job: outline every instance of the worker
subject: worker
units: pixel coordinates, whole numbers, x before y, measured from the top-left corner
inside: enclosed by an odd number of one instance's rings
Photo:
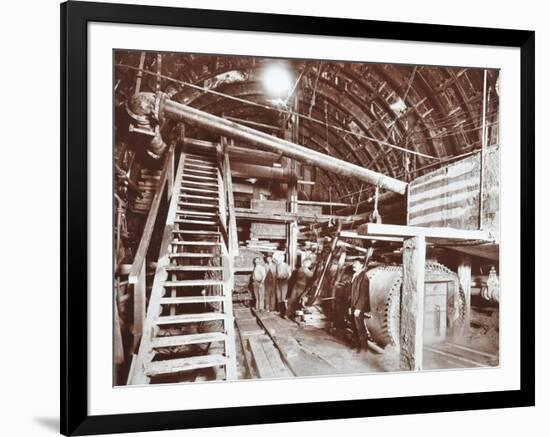
[[[278,252],[274,258],[276,269],[276,289],[277,307],[280,313],[281,317],[285,318],[286,316],[287,299],[288,289],[288,283],[292,273],[290,268],[288,264],[284,261],[284,255]]]
[[[266,311],[273,311],[277,309],[276,300],[276,267],[271,256],[267,256],[266,261],[266,276],[264,284],[265,306]]]
[[[261,311],[265,310],[264,297],[264,284],[266,276],[266,269],[263,263],[263,260],[259,257],[254,258],[254,268],[252,274],[252,283],[255,301],[255,306],[256,310]]]
[[[301,266],[296,275],[295,283],[294,284],[288,300],[288,310],[287,315],[294,316],[296,311],[298,308],[299,300],[300,298],[306,290],[311,278],[313,277],[314,273],[311,269],[312,262],[310,258],[303,259],[303,261]]]
[[[351,282],[351,289],[350,304],[348,312],[352,319],[352,327],[354,332],[355,346],[355,352],[359,353],[362,349],[366,350],[368,345],[368,333],[365,324],[365,318],[371,318],[370,296],[369,285],[369,280],[363,262],[359,259],[355,259],[352,264],[353,274]]]

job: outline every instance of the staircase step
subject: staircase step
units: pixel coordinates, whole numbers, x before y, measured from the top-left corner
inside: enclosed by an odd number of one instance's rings
[[[175,272],[189,272],[194,271],[192,272],[201,271],[222,271],[224,267],[220,266],[213,266],[191,265],[182,265],[184,266],[176,265],[170,265],[166,267],[166,271]]]
[[[184,167],[191,167],[203,169],[215,170],[218,168],[214,165],[210,165],[197,163],[191,162],[186,161],[184,164]]]
[[[216,204],[207,203],[201,204],[202,203],[183,202],[178,202],[178,206],[184,206],[196,208],[218,208],[218,205]]]
[[[200,286],[219,285],[223,285],[223,281],[214,279],[196,279],[192,280],[168,281],[164,281],[163,287],[189,287]]]
[[[206,193],[210,193],[218,195],[218,190],[211,190],[202,188],[190,187],[182,187],[180,190],[180,191],[185,192],[193,192]]]
[[[218,222],[216,221],[195,220],[188,219],[177,219],[173,222],[177,223],[190,224],[198,224],[212,226],[218,225]]]
[[[213,169],[212,170],[198,169],[192,167],[186,166],[184,166],[184,173],[190,173],[200,175],[204,175],[214,177],[218,178],[217,177],[217,173],[218,172]]]
[[[219,332],[213,332],[209,333],[205,333],[182,335],[174,336],[156,337],[152,339],[152,347],[154,348],[187,345],[205,343],[209,343],[226,340],[226,334]]]
[[[195,369],[213,367],[224,365],[227,363],[227,358],[222,355],[216,355],[208,355],[177,359],[151,362],[147,365],[146,372],[146,376],[157,376],[171,374]]]
[[[219,198],[216,196],[209,196],[190,194],[182,193],[177,196],[180,198],[196,199],[209,200],[215,200]]]
[[[208,187],[218,187],[218,186],[217,182],[204,182],[195,181],[187,179],[182,179],[181,184],[182,187],[185,187],[187,185],[195,186]]]
[[[219,236],[221,235],[219,231],[203,230],[175,230],[171,233],[176,234],[181,234],[198,235]]]
[[[206,303],[211,303],[222,302],[225,300],[225,296],[217,295],[219,296],[204,296],[200,295],[200,296],[171,297],[161,299],[161,305],[174,305],[183,304]]]
[[[186,158],[185,164],[188,165],[199,165],[210,168],[217,168],[217,163],[213,161],[200,159],[194,158]]]
[[[183,314],[171,316],[162,316],[157,318],[155,323],[158,325],[190,323],[211,321],[224,320],[226,317],[224,313],[216,312],[207,312],[203,313],[195,313]]]
[[[215,162],[215,161],[211,156],[207,155],[202,155],[194,153],[187,153],[186,155],[186,159],[188,160],[192,159],[199,160],[205,160],[209,162]]]
[[[169,254],[170,259],[171,258],[209,258],[220,257],[221,255],[222,254],[206,253],[197,253],[187,252],[183,252],[181,253],[173,253]]]
[[[204,211],[195,211],[177,210],[176,213],[180,216],[185,216],[206,217],[215,217],[219,214],[216,213]]]
[[[220,246],[221,244],[220,242],[210,241],[182,241],[176,240],[171,242],[172,245],[181,246]]]
[[[197,179],[205,181],[217,181],[218,179],[217,175],[215,176],[205,176],[197,174],[192,173],[188,173],[184,171],[181,176],[182,181],[183,180],[188,179]]]

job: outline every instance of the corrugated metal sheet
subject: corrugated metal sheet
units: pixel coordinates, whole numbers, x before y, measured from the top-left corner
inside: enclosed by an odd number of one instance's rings
[[[409,188],[407,216],[409,225],[436,227],[450,227],[458,229],[478,229],[479,225],[480,205],[480,155],[476,154],[465,159],[424,175],[411,182]]]
[[[407,223],[412,226],[445,227],[450,227],[458,229],[480,229],[491,232],[497,244],[500,240],[500,159],[498,146],[492,146],[485,149],[483,165],[483,184],[481,208],[480,214],[480,153],[476,154],[424,175],[411,182],[409,188],[407,215]]]

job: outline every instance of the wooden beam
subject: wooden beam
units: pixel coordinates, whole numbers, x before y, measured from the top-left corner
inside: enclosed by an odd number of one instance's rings
[[[465,298],[465,306],[464,310],[465,314],[464,321],[463,335],[468,335],[470,330],[471,316],[471,286],[472,282],[471,269],[471,262],[469,256],[463,256],[457,270],[460,287],[461,285]]]
[[[401,302],[400,327],[400,370],[410,370],[415,371],[422,370],[423,360],[423,332],[424,310],[425,264],[426,244],[424,236],[415,236],[404,241],[403,248],[403,280]]]
[[[429,227],[394,225],[369,223],[365,225],[367,235],[389,236],[409,238],[410,237],[422,236],[426,238],[436,238],[450,240],[464,240],[491,241],[490,233],[486,231],[474,230],[464,230],[451,228]]]
[[[287,162],[287,168],[290,175],[288,185],[288,209],[290,213],[295,214],[298,212],[298,191],[296,182],[297,180],[297,176],[296,161],[288,159]],[[298,254],[298,221],[294,220],[287,225],[288,263],[292,271],[296,269]],[[294,135],[292,125],[291,128],[291,139]]]
[[[236,217],[238,219],[262,222],[289,223],[296,220],[299,222],[309,222],[307,223],[343,219],[339,216],[320,214],[282,212],[269,212],[245,208],[235,208]]]
[[[143,263],[136,282],[134,285],[134,303],[133,326],[133,348],[136,349],[143,333],[143,329],[146,313],[146,265]]]
[[[232,180],[231,167],[227,151],[228,147],[226,138],[222,138],[223,160],[223,164],[222,168],[224,173],[223,178],[225,185],[227,200],[228,228],[229,246],[228,248],[230,256],[239,256],[239,249],[237,227],[235,214],[234,199]]]
[[[349,206],[349,204],[345,203],[337,202],[317,201],[312,201],[298,200],[297,203],[299,205],[312,205],[329,206],[338,207],[345,206]]]
[[[377,241],[382,241],[395,242],[402,243],[404,238],[398,237],[377,236],[363,235],[357,234],[356,232],[350,231],[341,231],[339,234],[341,238],[359,239]]]
[[[172,144],[169,149],[164,163],[160,178],[160,181],[151,204],[149,212],[135,257],[133,261],[131,270],[129,274],[129,282],[132,284],[136,284],[142,268],[145,262],[146,257],[156,221],[164,189],[170,174],[170,166],[172,162],[171,158],[174,153],[175,148],[175,144]]]

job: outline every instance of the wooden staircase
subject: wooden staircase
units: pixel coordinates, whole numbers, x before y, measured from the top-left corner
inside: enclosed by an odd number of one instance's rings
[[[228,252],[226,221],[226,184],[220,172],[216,158],[204,155],[181,154],[176,174],[155,276],[143,328],[143,335],[129,375],[128,384],[190,382],[199,378],[232,380],[237,379],[232,293],[233,281],[232,260]]]

